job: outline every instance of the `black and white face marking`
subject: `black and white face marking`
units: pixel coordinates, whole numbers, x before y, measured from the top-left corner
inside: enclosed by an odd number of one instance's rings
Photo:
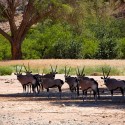
[[[109,81],[110,77],[105,78],[103,77],[100,78],[104,80],[104,84],[108,83],[107,82],[108,79]]]

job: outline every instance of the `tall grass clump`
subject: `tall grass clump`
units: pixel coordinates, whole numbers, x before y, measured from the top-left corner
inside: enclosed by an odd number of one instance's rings
[[[99,66],[91,67],[86,67],[85,70],[85,74],[88,75],[93,75],[91,76],[95,75],[93,76],[99,76],[103,75],[102,68],[104,69],[105,75],[109,72],[109,69],[110,71],[110,74],[108,74],[112,76],[115,75],[122,75],[123,73],[121,70],[115,67],[114,67],[107,65],[103,65]],[[111,71],[110,69],[111,68]]]
[[[36,68],[32,68],[31,70],[33,74],[34,73],[38,74],[36,73],[41,74],[45,74],[51,72],[51,70],[47,68],[38,68],[40,69]]]
[[[7,75],[11,75],[13,71],[13,68],[11,67],[0,67],[0,76]]]
[[[70,66],[66,67],[67,72],[69,71],[69,75],[76,75],[76,67],[70,67]],[[65,74],[65,66],[62,66],[57,69],[57,71],[59,74]],[[70,71],[69,70],[70,70]]]
[[[86,66],[84,69],[84,73],[87,77],[87,75],[94,76],[102,76],[103,75],[102,68],[102,66],[106,74],[107,73],[108,73],[109,69],[111,68],[110,74],[109,75],[113,76],[114,75],[123,75],[124,72],[120,70],[120,69],[116,67],[112,67],[109,65],[102,65],[98,66]],[[58,66],[57,72],[60,74],[65,74],[65,67],[63,66],[59,67]],[[72,65],[69,73],[69,75],[76,75],[76,70],[78,67],[74,67],[74,65],[72,68]],[[83,67],[79,67],[79,68],[80,72],[82,71]],[[70,67],[67,67],[67,71],[68,71]]]
[[[63,66],[59,67],[58,66],[57,72],[60,74],[65,74],[65,67]]]
[[[103,76],[102,68],[102,66],[105,72],[105,73],[109,73],[108,72],[111,67],[111,70],[109,76],[115,76],[124,75],[125,73],[125,68],[124,66],[120,67],[113,65],[102,64],[98,65],[97,66],[95,65],[85,66],[84,73],[87,76]],[[8,66],[1,66],[0,69],[0,75],[10,75],[13,73],[11,72],[16,72],[16,65],[17,67],[18,72],[21,69],[22,74],[23,73],[25,73],[25,68],[23,67],[22,67],[23,66],[24,65],[18,64],[18,67],[17,65],[13,64],[12,64]],[[31,69],[32,73],[36,73],[43,74],[41,73],[45,74],[51,72],[51,67],[49,66],[44,65],[46,66],[42,67],[44,66],[30,66],[30,71]],[[71,68],[69,74],[70,75],[76,75],[76,71],[77,67],[75,64],[75,66],[71,64],[72,65],[67,66],[67,72],[71,66]],[[57,70],[58,74],[65,74],[65,65],[58,65]],[[78,66],[80,71],[82,71],[82,70],[84,66]],[[52,65],[54,69],[55,69],[55,66]],[[28,66],[26,65],[27,70],[28,68]]]

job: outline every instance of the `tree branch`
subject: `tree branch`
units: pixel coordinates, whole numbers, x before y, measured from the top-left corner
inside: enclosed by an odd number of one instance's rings
[[[15,8],[13,0],[7,0],[8,4],[8,9],[7,7],[8,13],[8,14],[10,18],[8,18],[10,26],[11,34],[13,37],[14,35],[15,34],[17,30],[17,26],[16,26],[14,17],[16,9],[16,6]]]
[[[10,36],[0,28],[0,34],[2,34],[5,38],[11,42],[12,42],[12,40],[11,36]]]
[[[24,10],[23,19],[17,31],[16,36],[16,37],[22,41],[23,41],[25,36],[26,36],[26,34],[30,28],[34,23],[30,23],[30,22],[32,19],[33,17],[34,19],[34,15],[36,19],[36,15],[37,17],[39,16],[35,14],[37,13],[36,7],[35,9],[34,5],[34,1],[30,0],[27,5],[26,5]]]
[[[53,10],[50,10],[42,14],[37,13],[35,14],[34,15],[28,23],[25,28],[23,32],[21,37],[21,41],[23,41],[28,31],[32,25],[37,23],[38,22],[42,19],[43,19],[47,18],[50,13],[52,13]]]
[[[11,35],[14,36],[14,34],[15,34],[17,30],[17,26],[16,26],[14,17],[15,15],[16,8],[15,4],[13,0],[8,0],[6,1],[8,6],[6,8],[5,5],[1,5],[1,8],[3,8],[3,12],[2,13],[3,17],[7,19],[8,20],[10,25]]]

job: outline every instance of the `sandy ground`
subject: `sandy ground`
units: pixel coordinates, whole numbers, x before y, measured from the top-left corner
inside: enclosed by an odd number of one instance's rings
[[[68,87],[66,83],[63,85],[63,91],[62,97],[61,101],[58,97],[58,93],[56,89],[52,89],[51,91],[51,95],[50,99],[47,98],[47,94],[45,91],[38,95],[34,97],[32,93],[27,95],[22,93],[22,87],[20,83],[17,81],[15,74],[10,76],[0,76],[0,125],[54,125],[106,125],[125,125],[125,99],[121,98],[121,95],[117,92],[116,92],[112,102],[112,99],[111,101],[110,93],[106,90],[102,80],[101,80],[99,76],[93,76],[99,83],[100,93],[101,97],[96,104],[92,97],[89,96],[88,99],[83,102],[82,100],[82,96],[79,96],[81,97],[75,99],[71,99],[71,95],[69,91]],[[64,75],[57,75],[56,77],[64,80]],[[118,79],[125,79],[125,77],[119,76]],[[105,90],[103,94],[103,89]]]

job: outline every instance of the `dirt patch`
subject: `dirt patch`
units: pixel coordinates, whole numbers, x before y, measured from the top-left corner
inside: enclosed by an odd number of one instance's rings
[[[62,99],[60,100],[58,97],[58,93],[56,89],[51,89],[51,95],[50,99],[47,98],[47,94],[45,91],[34,97],[32,93],[27,95],[22,93],[22,87],[20,83],[16,80],[16,76],[12,75],[10,76],[0,76],[0,125],[49,125],[47,124],[54,125],[107,125],[125,125],[125,99],[122,98],[120,93],[116,91],[113,101],[111,100],[110,93],[108,92],[99,76],[92,76],[99,82],[100,92],[101,97],[96,104],[92,97],[88,96],[88,99],[83,102],[82,100],[82,96],[78,97],[80,98],[72,99],[70,97],[71,95],[69,91],[68,86],[65,82],[63,89]],[[64,81],[64,75],[57,75],[56,77],[60,78]],[[125,79],[124,77],[116,77],[120,79]],[[104,92],[103,94],[103,90],[105,90]]]

